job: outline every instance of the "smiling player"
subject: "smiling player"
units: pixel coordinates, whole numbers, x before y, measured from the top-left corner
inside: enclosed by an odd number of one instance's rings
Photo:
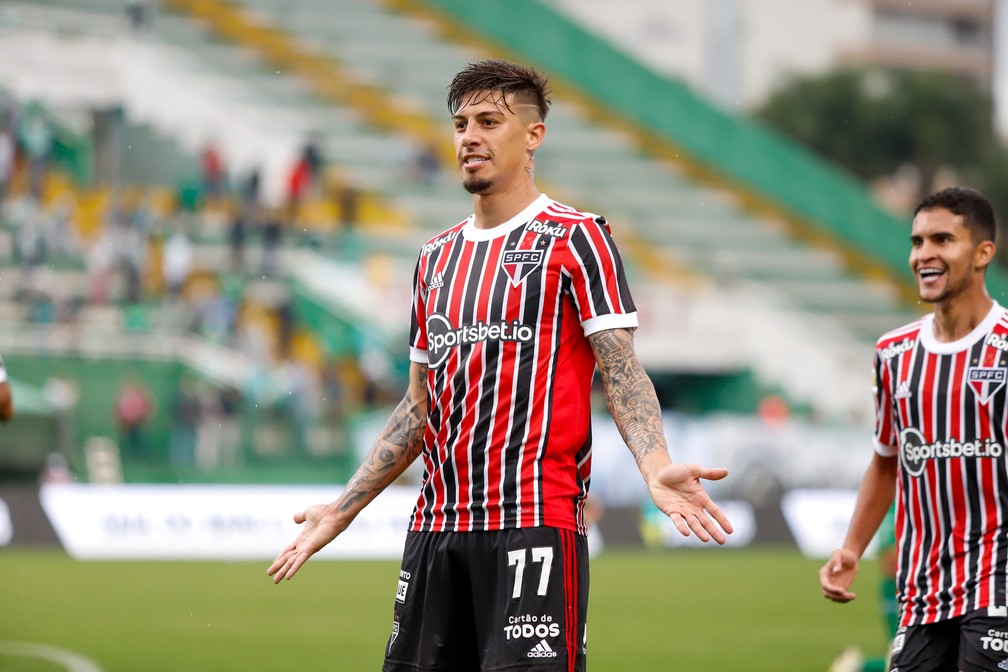
[[[875,351],[876,402],[875,453],[862,482],[845,541],[819,572],[824,597],[842,603],[856,598],[850,590],[860,558],[896,494],[897,578],[899,628],[893,642],[890,670],[902,672],[953,671],[978,672],[1008,668],[1008,474],[1005,455],[1008,394],[1008,313],[987,294],[985,271],[994,258],[996,225],[991,205],[981,194],[966,188],[949,188],[927,197],[917,206],[912,226],[909,262],[921,299],[934,305],[932,314],[881,337]]]

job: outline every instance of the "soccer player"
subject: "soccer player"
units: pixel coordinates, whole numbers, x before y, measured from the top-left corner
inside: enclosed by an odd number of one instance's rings
[[[1008,535],[1008,473],[1005,462],[1008,355],[1008,314],[986,292],[985,273],[995,254],[995,220],[991,204],[980,194],[967,188],[950,188],[928,196],[916,208],[912,225],[909,261],[921,299],[933,304],[933,313],[880,337],[875,350],[875,452],[862,481],[845,540],[818,573],[825,598],[844,603],[856,598],[850,590],[863,552],[896,496],[897,578],[899,627],[892,643],[891,670],[900,672],[951,671],[976,672],[1008,668]]]
[[[5,364],[1,356],[0,358],[0,421],[5,422],[9,421],[14,415],[14,410],[13,399],[7,372]]]
[[[473,195],[474,214],[429,241],[421,251],[415,273],[410,342],[411,378],[407,393],[386,424],[370,454],[334,503],[312,506],[293,517],[305,527],[267,570],[276,583],[292,577],[309,557],[338,536],[371,500],[422,454],[424,478],[408,529],[384,671],[585,670],[588,557],[584,511],[591,465],[590,390],[594,369],[599,368],[609,408],[646,481],[651,497],[683,534],[724,543],[731,523],[703,489],[701,479],[724,479],[728,470],[670,462],[654,388],[634,353],[633,334],[638,322],[619,254],[605,219],[556,202],[538,191],[533,178],[534,154],[544,139],[549,90],[545,77],[536,70],[489,59],[469,66],[455,76],[448,93],[458,167],[464,187]]]

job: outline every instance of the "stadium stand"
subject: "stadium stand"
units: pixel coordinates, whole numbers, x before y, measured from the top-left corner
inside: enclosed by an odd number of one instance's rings
[[[240,321],[275,351],[284,311],[293,311],[297,357],[317,371],[343,366],[345,353],[372,352],[372,361],[358,360],[347,375],[359,382],[369,376],[395,388],[415,249],[426,237],[467,215],[470,199],[456,184],[446,144],[445,86],[449,77],[469,61],[495,54],[538,60],[538,55],[508,43],[505,24],[498,44],[479,38],[449,3],[351,0],[163,0],[143,28],[129,29],[119,0],[41,0],[7,3],[8,33],[0,44],[0,84],[21,100],[43,100],[54,119],[70,119],[68,139],[95,119],[71,121],[88,108],[114,109],[117,144],[111,152],[93,137],[63,142],[76,170],[53,174],[47,208],[66,190],[76,195],[79,231],[86,247],[101,239],[119,197],[97,173],[103,165],[135,188],[131,208],[143,202],[165,229],[152,238],[151,249],[160,253],[175,228],[189,231],[195,260],[186,295],[234,301]],[[869,411],[864,385],[871,338],[915,312],[903,302],[902,287],[837,236],[797,226],[793,218],[753,198],[751,188],[708,169],[660,134],[581,87],[576,77],[546,61],[558,84],[547,141],[539,157],[539,176],[549,195],[607,215],[624,247],[644,321],[638,343],[643,361],[659,377],[685,374],[732,381],[710,399],[732,398],[740,410],[752,410],[763,395],[778,393],[823,419],[862,423]],[[257,373],[256,360],[235,341],[179,328],[178,314],[163,298],[159,262],[148,267],[144,284],[158,294],[137,302],[90,303],[85,289],[91,279],[85,254],[69,254],[51,285],[68,287],[98,351],[160,362],[150,374],[156,390],[166,395],[185,370],[193,370],[214,386],[248,385]],[[233,195],[252,171],[259,170],[266,211],[284,214],[296,161],[310,142],[326,163],[325,179],[309,196],[283,235],[276,277],[260,278],[230,272],[229,227],[237,202],[207,198],[200,180],[201,153],[216,146]],[[37,330],[27,317],[24,331],[0,336],[0,349],[40,383],[46,374],[28,361]],[[102,434],[111,390],[101,391],[87,415],[105,418],[81,429],[82,437]],[[347,194],[358,199],[352,221],[340,221]],[[152,428],[166,437],[172,429],[163,408]],[[150,332],[171,335],[172,347],[142,341]],[[267,249],[255,235],[249,249],[252,265]],[[251,432],[276,444],[276,425]],[[16,229],[6,220],[0,234],[15,246]],[[581,50],[598,48],[567,25]],[[273,360],[270,371],[282,380],[285,361]],[[2,310],[24,317],[26,310],[6,303]],[[711,113],[700,105],[692,111],[703,119]],[[9,283],[0,283],[0,294],[14,293]]]

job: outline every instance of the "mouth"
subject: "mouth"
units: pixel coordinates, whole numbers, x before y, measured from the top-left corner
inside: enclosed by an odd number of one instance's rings
[[[462,158],[462,167],[466,169],[476,169],[490,160],[487,157],[475,155],[467,155]]]
[[[934,284],[940,277],[944,275],[946,271],[943,269],[929,268],[918,269],[918,276],[923,284]]]

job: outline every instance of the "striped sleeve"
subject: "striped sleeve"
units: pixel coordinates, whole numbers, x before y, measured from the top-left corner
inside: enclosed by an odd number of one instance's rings
[[[584,220],[571,228],[568,246],[571,257],[570,265],[567,269],[571,279],[571,292],[585,335],[616,328],[636,328],[638,323],[636,310],[625,275],[623,262],[604,218],[598,217]]]
[[[875,352],[873,388],[875,411],[875,422],[873,442],[876,452],[883,456],[890,457],[896,454],[897,440],[895,434],[895,424],[893,418],[892,378],[890,370],[883,359],[879,350],[877,348]]]
[[[421,256],[417,263],[414,274],[413,287],[413,296],[410,325],[410,361],[423,364],[428,364],[427,348],[426,301],[426,292],[423,286],[422,277],[423,256]]]

